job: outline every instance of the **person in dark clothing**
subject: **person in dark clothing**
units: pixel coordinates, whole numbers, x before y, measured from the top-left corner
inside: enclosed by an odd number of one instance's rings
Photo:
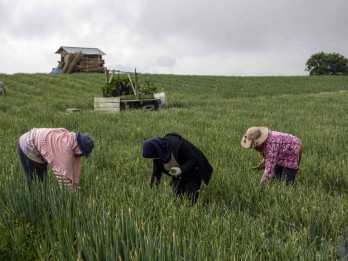
[[[154,184],[159,185],[163,173],[172,177],[171,185],[178,196],[182,196],[187,195],[193,204],[197,201],[202,180],[207,186],[210,180],[213,170],[205,155],[194,145],[180,135],[175,133],[170,133],[162,138],[158,137],[147,140],[143,143],[142,156],[153,160],[153,171],[151,179],[150,186],[152,188]]]

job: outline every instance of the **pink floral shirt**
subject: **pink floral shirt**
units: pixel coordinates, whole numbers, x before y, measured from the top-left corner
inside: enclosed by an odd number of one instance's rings
[[[299,169],[299,159],[301,151],[302,144],[300,139],[290,134],[283,133],[274,131],[270,131],[268,136],[263,146],[263,155],[264,157],[263,162],[265,166],[265,170],[262,177],[263,180],[269,180],[273,174],[276,165],[296,170]]]

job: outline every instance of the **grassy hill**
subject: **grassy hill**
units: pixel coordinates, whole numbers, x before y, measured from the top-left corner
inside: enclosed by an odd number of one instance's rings
[[[0,260],[6,260],[179,260],[331,260],[348,258],[348,224],[347,220],[348,200],[348,124],[348,77],[237,77],[154,75],[140,74],[140,80],[152,78],[159,90],[166,92],[169,108],[157,111],[126,111],[115,114],[93,112],[93,98],[100,95],[105,76],[101,74],[48,75],[44,74],[0,74],[0,79],[7,88],[7,94],[0,98]],[[58,190],[54,174],[50,171],[47,184],[38,185],[30,194],[26,189],[16,149],[18,138],[33,127],[63,127],[72,131],[89,132],[94,137],[95,147],[92,158],[83,161],[79,192],[75,194]],[[209,186],[203,185],[198,203],[193,207],[185,200],[176,199],[168,184],[170,179],[164,176],[158,189],[151,190],[149,186],[152,164],[141,157],[142,142],[146,139],[164,135],[170,132],[180,133],[204,152],[215,170]],[[265,125],[271,129],[294,134],[302,139],[305,151],[295,185],[290,187],[272,181],[261,189],[260,182],[261,174],[250,169],[262,160],[256,152],[240,148],[240,139],[249,126]],[[79,113],[65,113],[66,108],[81,108]]]

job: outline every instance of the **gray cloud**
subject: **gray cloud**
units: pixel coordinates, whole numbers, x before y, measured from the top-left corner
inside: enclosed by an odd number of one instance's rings
[[[348,1],[344,0],[272,0],[246,0],[242,1],[232,0],[178,0],[174,1],[154,0],[121,0],[117,1],[105,0],[76,0],[72,2],[68,0],[55,1],[31,0],[33,1],[13,0],[10,5],[7,0],[0,0],[0,51],[5,54],[0,62],[0,72],[11,73],[19,71],[29,72],[46,71],[55,66],[59,57],[53,54],[61,45],[97,47],[107,53],[106,62],[123,68],[138,68],[146,72],[190,74],[269,75],[296,75],[307,74],[304,70],[306,61],[314,52],[337,52],[347,57],[348,49],[346,40],[348,19],[346,12],[348,8]],[[31,63],[22,62],[27,58]]]
[[[205,48],[229,50],[233,51],[246,50],[251,51],[256,50],[261,51],[271,48],[278,48],[292,46],[293,44],[326,45],[333,39],[342,39],[347,31],[346,26],[348,18],[344,13],[348,6],[348,2],[336,0],[328,2],[311,0],[303,1],[253,1],[249,0],[241,1],[192,1],[188,1],[178,0],[173,5],[163,4],[158,5],[158,1],[150,1],[142,16],[139,20],[140,31],[144,32],[145,37],[152,37],[161,38],[170,35],[191,39]]]
[[[168,56],[161,56],[156,59],[156,62],[158,66],[167,67],[172,67],[176,65],[176,59],[172,57]]]

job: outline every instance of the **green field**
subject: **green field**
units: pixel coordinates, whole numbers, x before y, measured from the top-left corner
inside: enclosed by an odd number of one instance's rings
[[[106,79],[103,74],[48,75],[44,74],[0,74],[0,79],[7,88],[7,94],[0,99],[0,260],[226,260],[348,260],[348,77],[235,77],[152,75],[140,74],[139,79],[153,78],[158,90],[166,92],[169,108],[157,111],[126,111],[116,114],[93,112],[93,97],[102,95],[100,88]],[[52,170],[47,183],[38,185],[30,194],[26,189],[16,149],[18,136],[34,127],[63,127],[71,131],[90,132],[96,143],[91,158],[83,161],[79,192],[59,191]],[[215,169],[209,186],[202,185],[200,197],[196,206],[191,206],[187,200],[176,199],[169,185],[170,178],[164,177],[158,189],[149,189],[152,162],[141,157],[142,141],[153,137],[162,136],[170,132],[178,132],[200,148]],[[241,138],[247,128],[254,125],[265,125],[271,129],[293,134],[301,138],[305,149],[300,170],[294,186],[287,187],[280,183],[269,183],[261,189],[260,183],[261,173],[250,169],[262,160],[255,151],[243,149],[240,145]],[[81,112],[66,114],[66,108],[81,108]]]

